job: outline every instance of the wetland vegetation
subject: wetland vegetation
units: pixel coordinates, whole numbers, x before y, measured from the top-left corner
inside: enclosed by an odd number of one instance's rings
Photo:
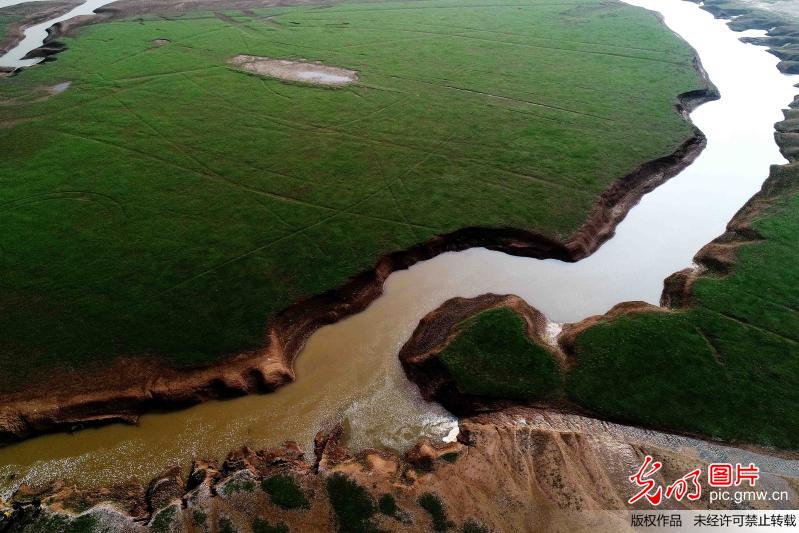
[[[460,228],[474,226],[523,228],[562,238],[575,232],[607,185],[644,161],[670,153],[693,132],[673,108],[676,94],[701,87],[690,48],[645,11],[595,0],[547,3],[418,1],[344,4],[144,16],[92,25],[63,40],[69,48],[55,62],[5,80],[0,89],[0,198],[3,331],[0,339],[1,393],[17,392],[56,370],[77,370],[64,379],[80,381],[83,371],[104,367],[114,357],[156,356],[175,366],[204,364],[263,345],[266,321],[292,304],[337,286],[373,265],[379,256]],[[317,61],[359,72],[359,83],[338,89],[294,85],[236,70],[226,63],[238,54]],[[55,82],[72,81],[67,92],[43,99],[40,88]]]

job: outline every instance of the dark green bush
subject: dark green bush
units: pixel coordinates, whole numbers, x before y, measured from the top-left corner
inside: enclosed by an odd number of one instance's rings
[[[294,479],[287,475],[280,474],[262,480],[262,489],[269,495],[272,502],[276,505],[285,509],[310,509],[310,503],[305,495]]]
[[[331,504],[338,519],[340,532],[357,533],[364,532],[373,533],[378,530],[370,520],[375,512],[375,505],[373,500],[365,489],[343,474],[337,473],[327,479],[327,490]]]
[[[448,518],[442,502],[437,495],[428,492],[423,494],[418,498],[417,503],[432,516],[433,527],[436,532],[443,532],[448,530],[455,525],[447,519]]]
[[[394,516],[397,512],[397,508],[396,501],[393,495],[387,493],[380,497],[378,501],[378,508],[381,513],[390,516]]]

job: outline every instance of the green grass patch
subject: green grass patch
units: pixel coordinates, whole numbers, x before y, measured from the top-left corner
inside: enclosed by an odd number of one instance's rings
[[[374,501],[366,490],[344,474],[336,473],[329,477],[326,482],[327,490],[331,505],[337,517],[339,530],[343,533],[376,533],[378,530],[371,520],[376,511]]]
[[[272,502],[276,505],[285,509],[309,509],[311,504],[295,480],[291,477],[287,475],[279,474],[263,480],[261,485],[263,490],[269,495]]]
[[[256,518],[253,523],[252,527],[253,533],[289,533],[290,530],[288,526],[282,522],[275,525],[271,525],[268,521],[260,518]]]
[[[455,463],[457,460],[460,454],[457,452],[448,452],[446,453],[441,455],[441,459],[450,463]]]
[[[247,493],[251,493],[255,491],[256,485],[254,481],[250,480],[232,480],[224,485],[223,490],[224,495],[231,495],[243,492]]]
[[[386,493],[379,498],[378,503],[378,509],[382,514],[393,517],[397,514],[398,508],[396,502],[396,500],[393,495]]]
[[[170,527],[175,517],[176,509],[174,506],[169,506],[158,512],[153,519],[150,527],[153,533],[167,533],[170,529]]]
[[[265,321],[291,304],[334,287],[371,266],[379,256],[466,226],[518,227],[563,237],[578,228],[607,184],[645,161],[672,152],[692,131],[672,108],[677,93],[699,87],[689,47],[644,10],[598,0],[535,2],[422,0],[415,2],[342,2],[322,10],[309,6],[256,8],[251,15],[229,10],[235,24],[201,11],[166,20],[156,14],[82,28],[55,62],[30,69],[0,84],[0,99],[19,97],[18,105],[0,107],[0,122],[14,121],[15,126],[0,128],[0,313],[4,318],[0,341],[1,393],[19,390],[55,367],[83,368],[107,364],[110,357],[156,355],[177,366],[202,364],[262,345]],[[335,91],[242,74],[225,61],[240,53],[281,58],[306,57],[359,71],[360,83]],[[35,89],[68,80],[74,82],[64,93],[41,101]],[[163,47],[152,44],[159,37],[172,41]]]
[[[423,494],[418,498],[417,502],[423,509],[429,513],[432,519],[434,532],[445,532],[455,526],[448,518],[446,511],[439,497],[432,493],[427,492]]]
[[[218,529],[219,533],[237,533],[237,531],[231,520],[227,517],[219,518],[218,525]]]
[[[562,390],[562,380],[558,364],[549,350],[530,341],[524,331],[523,319],[511,309],[504,307],[481,312],[460,324],[460,335],[441,352],[440,357],[461,391],[468,394],[525,400],[554,397]]]
[[[83,515],[73,518],[68,517],[61,515],[46,515],[40,514],[30,522],[24,524],[21,529],[30,533],[49,533],[53,532],[66,533],[93,533],[97,525],[97,519],[90,515]]]
[[[574,400],[599,413],[624,420],[697,433],[719,438],[754,442],[784,448],[799,448],[799,395],[796,384],[799,380],[799,271],[796,267],[796,251],[799,247],[799,166],[776,169],[782,183],[773,193],[782,195],[777,204],[765,212],[753,226],[766,240],[746,245],[739,250],[737,263],[732,274],[725,277],[704,276],[694,286],[694,302],[689,310],[665,314],[646,314],[623,318],[591,328],[578,338],[577,365],[570,380],[569,393]]]
[[[490,533],[489,528],[485,526],[473,519],[468,519],[464,524],[462,529],[463,533]]]

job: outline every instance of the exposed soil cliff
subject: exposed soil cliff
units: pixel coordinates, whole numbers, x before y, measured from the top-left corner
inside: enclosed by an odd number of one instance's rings
[[[246,448],[231,453],[221,466],[213,461],[195,461],[186,480],[179,468],[170,469],[146,487],[133,481],[102,489],[82,490],[60,483],[41,489],[22,487],[5,508],[11,513],[8,531],[21,531],[31,527],[76,523],[121,531],[248,531],[269,526],[265,531],[442,531],[446,529],[473,531],[624,531],[629,529],[628,503],[634,488],[627,479],[650,454],[665,465],[654,479],[665,486],[694,468],[705,468],[707,462],[679,449],[689,443],[683,438],[643,431],[573,415],[554,414],[535,409],[516,408],[462,420],[460,442],[438,446],[422,441],[403,455],[368,449],[352,455],[341,445],[342,429],[337,426],[316,436],[315,460],[308,460],[293,442],[275,450],[256,451]],[[693,449],[722,461],[757,461],[762,471],[759,489],[788,492],[788,508],[799,503],[799,483],[797,462],[765,458],[740,450],[691,441]],[[696,502],[667,500],[663,509],[735,508],[735,503],[711,504],[707,492]],[[632,508],[648,508],[648,504],[636,503]]]

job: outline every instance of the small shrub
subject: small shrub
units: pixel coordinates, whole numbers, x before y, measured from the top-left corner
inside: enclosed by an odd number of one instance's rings
[[[202,527],[204,527],[207,521],[207,517],[202,511],[198,510],[194,510],[192,514],[192,518],[195,525]]]
[[[327,490],[331,504],[338,519],[340,531],[348,533],[373,533],[377,531],[376,527],[369,521],[375,512],[374,502],[365,489],[343,474],[337,473],[327,479]]]
[[[42,520],[38,520],[29,526],[23,526],[24,531],[29,531],[35,533],[49,533],[53,532],[66,533],[93,533],[97,524],[96,517],[89,515],[84,515],[73,518],[66,517],[61,515],[53,515]]]
[[[395,516],[397,513],[397,508],[396,501],[393,495],[387,493],[380,497],[378,501],[378,508],[381,513],[385,515],[391,516]]]
[[[433,522],[433,527],[436,532],[444,532],[451,528],[454,524],[448,520],[447,514],[441,501],[435,494],[429,493],[424,493],[418,498],[417,503],[430,514]]]
[[[235,528],[232,522],[229,518],[224,517],[219,520],[219,525],[218,529],[219,533],[237,533]]]
[[[285,509],[310,509],[310,503],[301,489],[293,478],[289,476],[280,474],[264,479],[261,485],[264,491],[269,495],[272,502],[276,505]]]
[[[287,525],[281,522],[273,526],[267,521],[260,518],[256,518],[253,523],[252,528],[254,533],[289,533],[289,529]]]
[[[448,452],[440,456],[442,457],[440,458],[450,463],[455,463],[459,457],[459,453],[457,452]]]
[[[490,530],[485,526],[473,519],[469,519],[464,523],[463,528],[463,533],[490,533]]]
[[[222,492],[226,495],[230,495],[235,494],[241,492],[245,492],[252,493],[255,489],[255,483],[250,480],[232,480],[225,484]]]
[[[152,521],[151,530],[155,533],[166,533],[169,529],[175,515],[176,510],[174,506],[170,506],[165,508],[156,514]]]

